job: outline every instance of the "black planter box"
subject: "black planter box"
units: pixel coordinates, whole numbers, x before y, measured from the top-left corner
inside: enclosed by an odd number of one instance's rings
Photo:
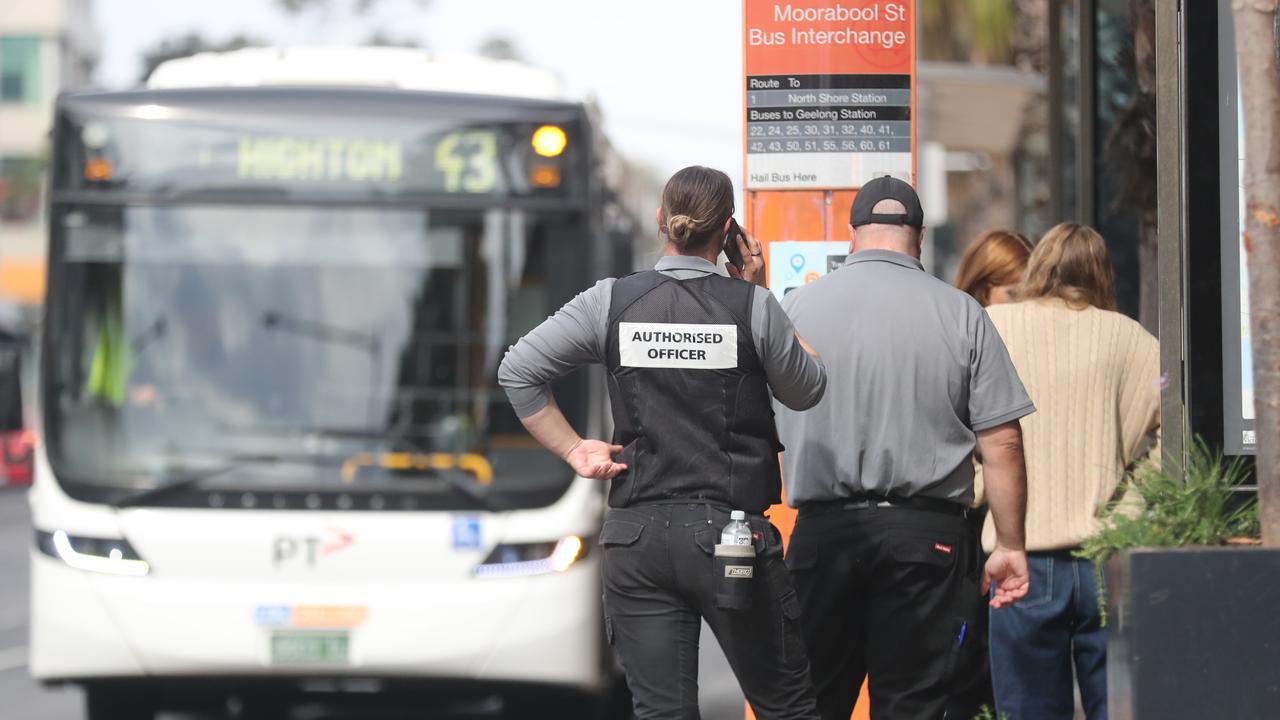
[[[1132,551],[1110,561],[1107,566],[1109,719],[1113,720],[1175,720],[1179,718],[1265,719],[1280,718],[1280,549],[1230,548],[1167,549]]]

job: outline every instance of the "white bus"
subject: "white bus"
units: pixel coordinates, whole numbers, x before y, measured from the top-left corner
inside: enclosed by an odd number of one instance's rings
[[[617,675],[602,629],[595,535],[602,520],[605,487],[579,477],[525,434],[494,377],[506,347],[597,278],[630,270],[637,224],[604,169],[619,167],[588,105],[558,99],[555,78],[513,63],[436,59],[414,49],[250,49],[176,60],[158,68],[145,90],[65,94],[57,103],[52,164],[48,302],[41,363],[42,426],[30,499],[37,536],[32,555],[31,674],[40,681],[83,685],[90,719],[149,718],[170,707],[239,705],[240,717],[284,718],[296,702],[388,702],[532,717],[583,718],[612,714]],[[567,417],[594,436],[607,430],[601,377],[583,372],[567,378],[555,390]]]

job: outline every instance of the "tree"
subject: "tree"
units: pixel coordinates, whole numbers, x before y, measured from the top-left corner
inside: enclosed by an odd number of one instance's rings
[[[386,31],[382,30],[374,30],[361,44],[366,46],[379,47],[420,48],[424,45],[416,40],[406,37],[397,37]]]
[[[1014,31],[1017,9],[1011,0],[923,0],[918,5],[921,21],[921,41],[918,46],[924,60],[963,61],[986,64],[1007,64],[1013,51]]]
[[[334,0],[275,0],[276,5],[287,13],[296,14],[313,10],[327,10],[332,8],[335,4]],[[365,14],[381,3],[381,0],[352,0],[352,5],[356,13]],[[412,0],[412,2],[420,8],[425,8],[431,0]]]
[[[238,35],[222,42],[211,42],[196,32],[188,32],[187,34],[174,38],[163,40],[144,52],[142,57],[143,69],[140,79],[144,83],[159,64],[169,60],[184,57],[207,51],[227,51],[265,45],[263,41],[243,35]]]
[[[393,4],[382,0],[274,0],[275,6],[289,16],[299,16],[308,15],[319,21],[320,25],[326,27],[341,25],[345,26],[354,21],[359,24],[370,25],[366,20],[352,17],[366,18],[374,9]],[[372,27],[365,39],[359,43],[366,46],[417,48],[425,47],[423,43],[407,35],[394,34],[379,27]],[[425,10],[430,4],[430,0],[400,0],[400,5],[407,5],[418,10]]]
[[[477,49],[478,55],[497,60],[511,60],[518,61],[523,59],[522,54],[516,45],[511,39],[500,36],[494,36],[485,40]]]
[[[1280,206],[1280,71],[1276,30],[1280,17],[1280,0],[1236,0],[1232,3],[1246,146],[1243,183],[1245,198],[1245,247],[1248,265],[1257,439],[1257,477],[1264,545],[1280,547]]]

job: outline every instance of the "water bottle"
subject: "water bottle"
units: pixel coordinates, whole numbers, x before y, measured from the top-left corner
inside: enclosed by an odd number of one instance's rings
[[[746,521],[745,511],[731,511],[731,521],[723,528],[720,543],[714,548],[714,586],[716,607],[728,610],[743,610],[751,608],[752,592],[756,550],[754,546],[752,530]]]
[[[731,512],[731,521],[723,528],[720,542],[724,545],[753,545],[753,536],[750,527],[745,520],[745,511],[735,510]]]

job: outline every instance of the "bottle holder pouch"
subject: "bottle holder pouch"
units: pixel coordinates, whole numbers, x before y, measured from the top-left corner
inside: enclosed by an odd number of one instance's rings
[[[716,606],[721,609],[736,610],[750,609],[752,595],[751,591],[756,567],[756,552],[753,545],[734,545],[716,544],[714,552],[714,563],[715,579],[714,586]]]

